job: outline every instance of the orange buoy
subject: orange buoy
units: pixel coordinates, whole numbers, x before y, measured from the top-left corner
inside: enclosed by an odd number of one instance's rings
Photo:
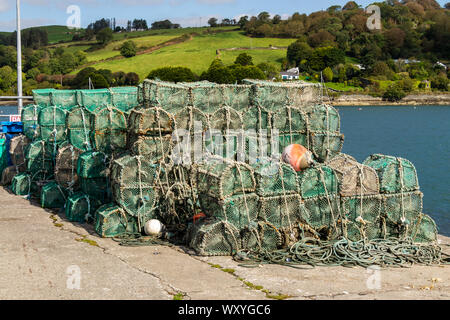
[[[200,213],[196,215],[193,218],[193,223],[196,224],[198,220],[205,218],[206,218],[206,215],[204,213]]]
[[[303,146],[298,144],[294,144],[287,146],[283,153],[282,158],[284,162],[290,164],[294,169],[297,172],[301,171],[309,167],[312,163],[312,153],[307,149]]]

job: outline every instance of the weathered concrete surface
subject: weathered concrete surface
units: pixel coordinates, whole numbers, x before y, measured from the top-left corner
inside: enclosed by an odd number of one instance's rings
[[[288,296],[294,299],[450,299],[450,270],[448,266],[423,267],[419,266],[408,269],[398,269],[380,270],[378,279],[376,274],[370,274],[363,268],[338,268],[296,269],[271,265],[250,269],[240,267],[231,258],[223,257],[204,258],[188,255],[182,249],[157,246],[132,248],[119,246],[114,240],[97,238],[90,226],[73,224],[34,205],[0,188],[0,299],[173,299],[174,295],[181,294],[187,299],[263,299]],[[78,266],[81,273],[80,290],[67,288],[67,280],[72,277],[66,273],[69,266]],[[376,285],[379,278],[381,289],[370,289],[370,284]],[[443,243],[450,244],[450,239],[441,237]],[[94,241],[89,243],[82,239]]]

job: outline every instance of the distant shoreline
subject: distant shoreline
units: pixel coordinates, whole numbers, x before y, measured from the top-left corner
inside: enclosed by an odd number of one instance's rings
[[[397,102],[386,101],[379,97],[373,97],[369,95],[359,94],[342,94],[337,97],[331,97],[331,104],[334,106],[408,106],[433,105],[450,106],[450,94],[444,93],[434,94],[412,94],[407,96],[401,100]]]

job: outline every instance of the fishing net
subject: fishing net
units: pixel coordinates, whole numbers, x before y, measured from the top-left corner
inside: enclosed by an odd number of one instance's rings
[[[112,99],[111,92],[107,89],[95,89],[93,90],[78,90],[77,95],[78,105],[86,108],[92,111],[96,109],[97,107],[102,106],[112,105]]]
[[[68,115],[67,119],[68,139],[73,146],[79,149],[84,151],[88,151],[92,149],[91,134],[93,130],[92,119],[93,115],[91,111],[88,110],[84,107],[76,107],[71,110]]]
[[[31,143],[29,139],[24,135],[20,135],[11,139],[9,152],[11,160],[13,165],[17,167],[18,170],[22,172],[26,170],[26,166],[25,151],[28,145]]]
[[[79,178],[77,172],[77,168],[78,160],[80,156],[82,151],[76,148],[72,145],[68,144],[58,150],[55,166],[55,180],[62,188],[70,190],[76,190],[79,186]]]
[[[127,145],[127,117],[125,113],[114,107],[103,107],[96,110],[93,115],[93,127],[95,131],[92,134],[92,139],[93,145],[96,150],[108,153],[122,149],[125,149]]]
[[[11,166],[9,167],[8,167],[3,170],[1,180],[0,185],[5,186],[9,186],[12,182],[14,178],[17,174],[19,174],[18,170],[16,166]]]
[[[47,107],[52,105],[51,98],[50,93],[56,90],[54,89],[34,89],[36,90],[32,90],[33,95],[33,99],[36,105],[37,105],[41,107]]]
[[[169,155],[173,148],[172,137],[171,135],[167,135],[162,137],[156,136],[141,136],[131,140],[131,150],[132,154],[144,156],[149,159],[153,161],[159,161]],[[133,140],[135,140],[134,144]]]
[[[66,127],[66,123],[67,111],[62,108],[54,106],[42,108],[39,114],[38,118],[40,137],[42,140],[54,142],[60,142],[66,140],[66,134],[67,132]]]
[[[111,238],[120,236],[126,233],[137,233],[140,231],[138,228],[136,219],[129,216],[118,206],[114,204],[107,204],[100,207],[95,214],[95,230],[97,234],[104,238]]]
[[[309,213],[306,211],[301,199],[300,195],[296,194],[270,197],[260,197],[260,217],[277,228],[288,228],[292,229],[295,224],[300,221],[305,222],[309,221]]]
[[[418,179],[416,170],[413,164],[409,161],[405,159],[376,154],[371,156],[365,160],[363,164],[373,168],[376,170],[380,181],[380,189],[381,193],[399,193],[409,191],[415,191],[419,189]]]
[[[190,98],[189,89],[182,85],[171,83],[159,81],[149,80],[144,80],[144,82],[141,89],[142,93],[141,95],[145,105],[148,106],[159,106],[163,107],[166,111],[172,114],[175,114],[183,108],[189,104]]]
[[[131,111],[129,122],[129,130],[137,135],[145,135],[164,136],[170,134],[172,134],[175,129],[175,121],[174,116],[170,114],[161,108],[157,107],[147,108],[140,107]]]
[[[436,224],[432,218],[428,215],[422,213],[419,215],[411,229],[411,237],[415,243],[436,243],[437,241],[438,230]]]
[[[308,119],[308,129],[311,131],[320,131],[334,133],[338,133],[340,130],[340,117],[338,111],[334,107],[327,105],[315,105],[311,106],[307,106],[300,108],[306,115]]]
[[[209,114],[213,113],[218,109],[224,106],[230,107],[238,111],[244,110],[250,103],[251,85],[221,85],[209,83],[203,83],[199,85],[187,85],[190,89],[192,105],[204,112]]]
[[[12,192],[16,195],[22,196],[26,196],[30,194],[31,192],[31,186],[32,178],[30,174],[26,173],[21,173],[23,174],[17,174],[12,180],[11,188]]]
[[[291,194],[299,194],[299,184],[297,174],[294,169],[290,165],[283,162],[277,162],[270,159],[265,159],[265,161],[261,161],[253,165],[252,165],[256,182],[256,193],[260,196],[273,196]]]
[[[52,177],[54,169],[53,152],[55,148],[51,146],[51,144],[46,142],[42,140],[38,140],[33,142],[26,148],[25,153],[25,157],[27,161],[27,169],[33,176],[33,181],[35,176]],[[45,178],[42,179],[45,180]]]
[[[42,207],[50,209],[56,209],[63,208],[66,202],[67,192],[60,186],[55,182],[50,182],[43,186],[41,192],[40,198]]]
[[[241,246],[242,250],[266,250],[270,251],[275,250],[282,246],[284,242],[283,235],[279,230],[269,223],[262,221],[257,221],[259,222],[254,222],[249,225],[241,230]]]
[[[342,150],[344,142],[344,135],[326,132],[320,132],[316,131],[310,133],[310,138],[309,149],[313,154],[317,160],[321,162],[325,162],[339,154]]]
[[[220,221],[207,219],[195,224],[191,224],[187,232],[187,238],[189,243],[189,247],[196,251],[197,254],[204,256],[227,256],[234,255],[237,251],[241,249],[241,240],[239,230],[229,223],[225,221]]]
[[[312,198],[304,200],[304,204],[306,211],[308,214],[308,224],[317,231],[321,233],[322,237],[329,238],[332,232],[338,232],[337,221],[340,216],[340,200],[338,195],[332,195],[328,196],[319,196]]]
[[[290,134],[298,132],[305,132],[310,129],[309,126],[309,122],[306,114],[299,108],[291,106],[287,106],[274,114],[273,121],[273,127],[277,129],[279,133],[284,134]]]
[[[82,192],[90,197],[94,199],[99,200],[103,203],[108,203],[111,199],[111,190],[109,182],[106,177],[90,178],[84,178],[80,177],[79,179]]]
[[[247,164],[216,157],[215,158],[211,158],[203,164],[198,166],[197,173],[197,186],[199,194],[205,194],[221,200],[238,193],[252,193],[256,191],[256,183],[252,168]]]
[[[336,194],[339,192],[339,183],[335,171],[329,167],[322,165],[315,165],[317,166],[310,167],[299,173],[299,178],[300,190],[302,198],[305,199]]]
[[[78,101],[77,97],[78,95],[77,90],[54,90],[50,92],[50,98],[51,106],[59,106],[67,110],[69,110],[74,107],[78,106]]]
[[[326,165],[335,171],[336,174],[340,183],[340,194],[344,197],[349,197],[357,195],[373,195],[378,194],[380,189],[378,176],[375,170],[371,167],[360,164],[350,156],[344,154],[340,154],[327,162]]]
[[[112,99],[112,105],[124,112],[128,112],[139,105],[137,97],[137,87],[115,87],[109,89]]]
[[[65,207],[65,215],[68,220],[72,222],[85,223],[93,220],[95,215],[96,210],[103,204],[100,201],[90,197],[82,192],[77,192],[69,197],[66,202]]]
[[[386,217],[389,222],[396,224],[412,224],[419,216],[422,212],[423,206],[423,194],[420,192],[405,192],[407,193],[393,194],[389,194],[383,195],[383,206],[382,212]]]
[[[102,152],[96,151],[90,151],[83,153],[79,156],[77,166],[77,173],[79,177],[88,179],[89,178],[106,178],[106,170],[108,166],[109,160],[109,156]]]
[[[259,210],[259,197],[253,193],[233,195],[222,200],[203,194],[199,194],[199,199],[201,208],[204,214],[210,217],[214,217],[220,220],[226,221],[238,229],[241,229],[257,219]]]
[[[38,118],[40,111],[43,108],[39,105],[29,105],[27,106],[26,106],[22,109],[21,118],[23,125],[23,133],[31,140],[32,140],[36,139],[39,135],[39,129]]]

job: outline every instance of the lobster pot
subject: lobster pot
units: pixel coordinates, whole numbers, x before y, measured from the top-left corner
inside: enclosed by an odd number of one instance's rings
[[[78,149],[71,145],[67,145],[59,149],[56,159],[55,170],[55,180],[61,187],[65,189],[76,190],[79,185],[79,178],[77,172],[77,168],[78,160],[82,151]]]
[[[87,109],[93,111],[99,106],[112,105],[112,97],[111,93],[109,89],[96,89],[92,90],[78,90],[77,97],[79,106],[85,107]]]
[[[41,207],[51,209],[56,209],[63,208],[66,202],[67,192],[60,187],[56,182],[50,182],[43,186],[41,192],[40,198],[41,202]]]
[[[69,197],[66,202],[65,207],[65,215],[68,220],[72,222],[84,223],[94,219],[95,213],[102,204],[99,200],[92,198],[85,194],[81,192],[77,192]]]
[[[182,109],[174,116],[176,124],[176,129],[179,130],[179,135],[190,136],[197,134],[204,135],[202,134],[210,129],[208,116],[202,111],[198,108],[190,106],[187,106]]]
[[[233,195],[240,193],[254,193],[256,190],[256,183],[252,168],[247,164],[214,157],[210,159],[203,164],[199,165],[197,171],[197,185],[199,194],[205,194],[220,200],[223,200]]]
[[[318,161],[323,163],[333,158],[337,155],[341,153],[343,146],[345,137],[342,134],[325,132],[316,132],[310,132],[309,145],[309,149],[313,154]]]
[[[175,129],[175,119],[173,115],[168,113],[163,109],[159,107],[155,107],[149,108],[140,107],[131,111],[129,119],[129,130],[136,135],[144,135],[163,136],[172,134]]]
[[[212,132],[219,132],[224,135],[235,134],[241,133],[244,127],[243,123],[243,119],[240,113],[233,109],[229,107],[223,107],[218,109],[210,115],[210,124]]]
[[[266,161],[259,162],[253,165],[256,184],[256,193],[260,196],[274,196],[292,194],[298,194],[300,190],[296,171],[289,165],[282,162],[276,162],[270,159],[266,159]]]
[[[67,139],[66,130],[66,125],[67,111],[60,107],[52,106],[50,107],[46,107],[41,110],[39,114],[38,121],[39,125],[40,137],[42,140],[54,142],[61,142]]]
[[[416,191],[418,192],[410,192],[406,193],[396,194],[383,195],[382,210],[388,221],[395,224],[403,224],[401,223],[409,224],[413,223],[419,216],[422,212],[423,206],[423,193]]]
[[[49,176],[53,175],[54,168],[53,155],[50,144],[42,140],[39,140],[34,142],[29,145],[25,152],[25,157],[27,161],[27,170],[31,172],[34,175],[40,173],[45,176]]]
[[[95,230],[100,237],[105,238],[111,238],[120,236],[126,233],[139,233],[139,230],[136,219],[133,218],[127,215],[122,208],[114,204],[107,204],[100,207],[95,214]]]
[[[187,233],[187,238],[189,241],[189,247],[195,251],[198,255],[205,256],[231,256],[237,253],[241,248],[241,240],[239,230],[229,223],[225,221],[207,220],[189,226]]]
[[[278,140],[274,140],[266,134],[245,134],[245,146],[243,152],[239,144],[237,150],[239,159],[245,159],[246,162],[252,164],[256,164],[263,159],[273,156],[279,158],[281,154],[276,153],[280,148],[280,144]],[[243,154],[239,154],[240,151]]]
[[[28,145],[31,143],[29,139],[24,135],[20,135],[11,139],[9,152],[12,163],[15,166],[21,171],[25,171],[26,166],[25,151]]]
[[[22,196],[26,196],[30,194],[31,192],[31,186],[32,178],[30,174],[26,173],[21,173],[23,174],[17,174],[12,180],[11,191],[16,195]]]
[[[109,157],[105,153],[96,151],[89,151],[80,155],[78,159],[77,166],[77,173],[79,177],[84,178],[106,178],[106,172],[105,172],[109,162]]]
[[[258,215],[259,197],[254,193],[234,195],[224,200],[219,200],[209,196],[200,193],[199,196],[200,205],[204,214],[210,217],[214,217],[219,220],[227,221],[238,229],[241,229],[253,221],[257,221]]]
[[[146,106],[159,106],[163,107],[166,111],[172,114],[175,114],[181,110],[181,109],[190,104],[190,96],[189,89],[185,86],[177,84],[166,82],[151,80],[144,80],[141,90],[142,90],[142,98]]]
[[[325,229],[331,231],[334,229],[336,223],[340,215],[340,197],[337,195],[333,195],[329,196],[319,196],[312,198],[307,199],[304,201],[304,205],[309,215],[308,218],[308,224],[314,229],[319,231]]]
[[[303,83],[293,82],[291,83],[287,83],[288,89],[288,98],[290,103],[295,106],[299,106],[301,108],[308,106],[314,105],[322,99],[323,90],[323,86],[319,83]]]
[[[360,164],[352,158],[344,154],[340,154],[327,162],[326,165],[334,170],[340,183],[340,194],[344,197],[350,197],[358,195],[374,195],[379,194],[379,181],[377,173],[373,168]]]
[[[369,196],[361,196],[345,197],[341,197],[341,211],[348,220],[352,222],[357,222],[366,223],[368,222],[373,223],[379,220],[381,216],[382,210],[382,199],[381,195],[373,195]]]
[[[263,221],[259,221],[258,223],[253,223],[247,227],[241,230],[241,246],[243,250],[256,251],[262,250],[273,251],[277,249],[283,245],[283,239],[282,235],[279,230],[272,225],[268,223]]]
[[[227,106],[239,111],[244,110],[250,103],[251,85],[222,85],[210,83],[203,83],[193,86],[187,84],[185,85],[190,87],[191,91],[192,106],[198,108],[206,113],[211,113],[223,106]]]
[[[32,90],[33,95],[33,99],[37,106],[42,107],[47,107],[52,105],[51,98],[50,96],[51,92],[55,91],[55,89],[34,89],[36,90]]]
[[[305,113],[300,109],[296,107],[292,106],[281,107],[281,110],[275,113],[273,119],[273,128],[278,130],[279,134],[290,134],[298,132],[306,132],[308,129],[308,119]]]
[[[111,190],[109,182],[106,177],[92,178],[84,178],[80,177],[79,182],[80,180],[81,191],[90,197],[99,200],[103,203],[105,203],[111,200]]]
[[[39,105],[28,105],[23,108],[21,113],[21,117],[23,125],[23,132],[26,137],[31,140],[38,138],[39,134],[39,129],[38,118],[40,111],[43,108]]]
[[[340,117],[338,111],[334,107],[327,105],[314,105],[312,106],[307,106],[302,108],[308,119],[308,126],[310,131],[317,131],[333,133],[340,133]]]
[[[419,190],[419,184],[416,170],[413,164],[409,161],[405,159],[389,156],[376,154],[371,156],[363,162],[364,164],[375,169],[379,177],[380,183],[380,192],[388,194]]]
[[[277,228],[287,228],[291,229],[296,226],[297,223],[302,222],[309,222],[308,212],[306,211],[299,194],[291,194],[291,195],[268,197],[260,197],[260,210],[259,217],[263,220],[271,224]]]
[[[415,243],[436,243],[437,241],[438,230],[436,224],[432,218],[428,215],[422,213],[418,216],[413,225],[410,232],[411,237]]]
[[[171,169],[163,164],[153,164],[145,158],[141,156],[132,156],[128,155],[114,161],[111,170],[111,178],[113,199],[118,204],[131,216],[138,216],[148,219],[152,219],[156,214],[156,205],[161,189],[162,183],[166,181],[167,173]]]
[[[277,149],[275,145],[273,150],[278,150],[277,154],[281,155],[288,146],[292,144],[299,144],[303,146],[308,146],[309,140],[308,136],[306,132],[307,131],[302,131],[298,132],[294,132],[282,134],[279,134],[278,138],[278,142],[274,137],[272,137],[272,141],[277,141],[278,143],[278,147]]]
[[[355,242],[360,241],[365,239],[368,240],[380,239],[384,238],[383,225],[382,219],[378,219],[372,222],[366,221],[362,223],[358,221],[347,221],[343,229],[345,237],[349,240]]]
[[[314,197],[323,196],[337,194],[339,191],[339,185],[337,177],[335,171],[329,167],[324,165],[314,166],[315,167],[308,168],[303,171],[299,173],[300,192],[303,199],[316,198]]]
[[[251,104],[262,107],[266,109],[274,112],[285,106],[289,104],[289,88],[283,84],[274,82],[264,81],[244,80],[244,84],[248,84],[253,85],[252,89],[252,93]]]
[[[9,186],[12,182],[14,178],[17,174],[19,174],[18,168],[15,166],[11,166],[6,168],[5,168],[2,173],[2,176],[0,185],[5,186]]]
[[[54,106],[59,106],[63,108],[64,109],[69,110],[74,107],[78,106],[77,95],[78,95],[77,90],[55,90],[50,93],[50,97],[51,105]]]
[[[131,150],[132,154],[139,156],[144,156],[150,160],[156,162],[161,160],[169,155],[173,148],[173,143],[171,135],[167,135],[162,137],[156,136],[139,136],[135,137],[136,142],[132,143]]]
[[[108,107],[99,108],[94,112],[93,119],[94,130],[91,140],[95,149],[106,153],[110,153],[116,150],[125,149],[127,146],[127,117],[125,113],[116,108],[106,106]]]
[[[248,108],[244,109],[242,113],[242,117],[243,127],[246,133],[252,135],[259,134],[266,135],[271,133],[272,125],[274,120],[275,112],[269,111],[264,108],[260,106],[249,106]]]
[[[139,105],[137,97],[137,87],[115,87],[109,89],[112,99],[112,105],[124,112],[128,112]]]
[[[217,132],[211,136],[206,136],[204,142],[204,146],[201,145],[201,140],[195,141],[190,147],[191,151],[197,150],[197,157],[203,156],[204,157],[208,157],[208,155],[212,155],[224,158],[232,161],[238,159],[242,161],[246,159],[244,153],[243,155],[244,145],[243,141],[244,137],[242,130],[241,132],[234,134],[228,134],[222,135],[218,132]],[[200,139],[196,137],[191,137],[191,139],[195,138]],[[194,159],[194,155],[192,155],[192,159]]]
[[[93,130],[92,121],[93,114],[84,107],[77,107],[72,109],[69,113],[67,117],[67,121],[68,137],[69,142],[76,148],[84,151],[88,151],[92,149],[91,134]]]

